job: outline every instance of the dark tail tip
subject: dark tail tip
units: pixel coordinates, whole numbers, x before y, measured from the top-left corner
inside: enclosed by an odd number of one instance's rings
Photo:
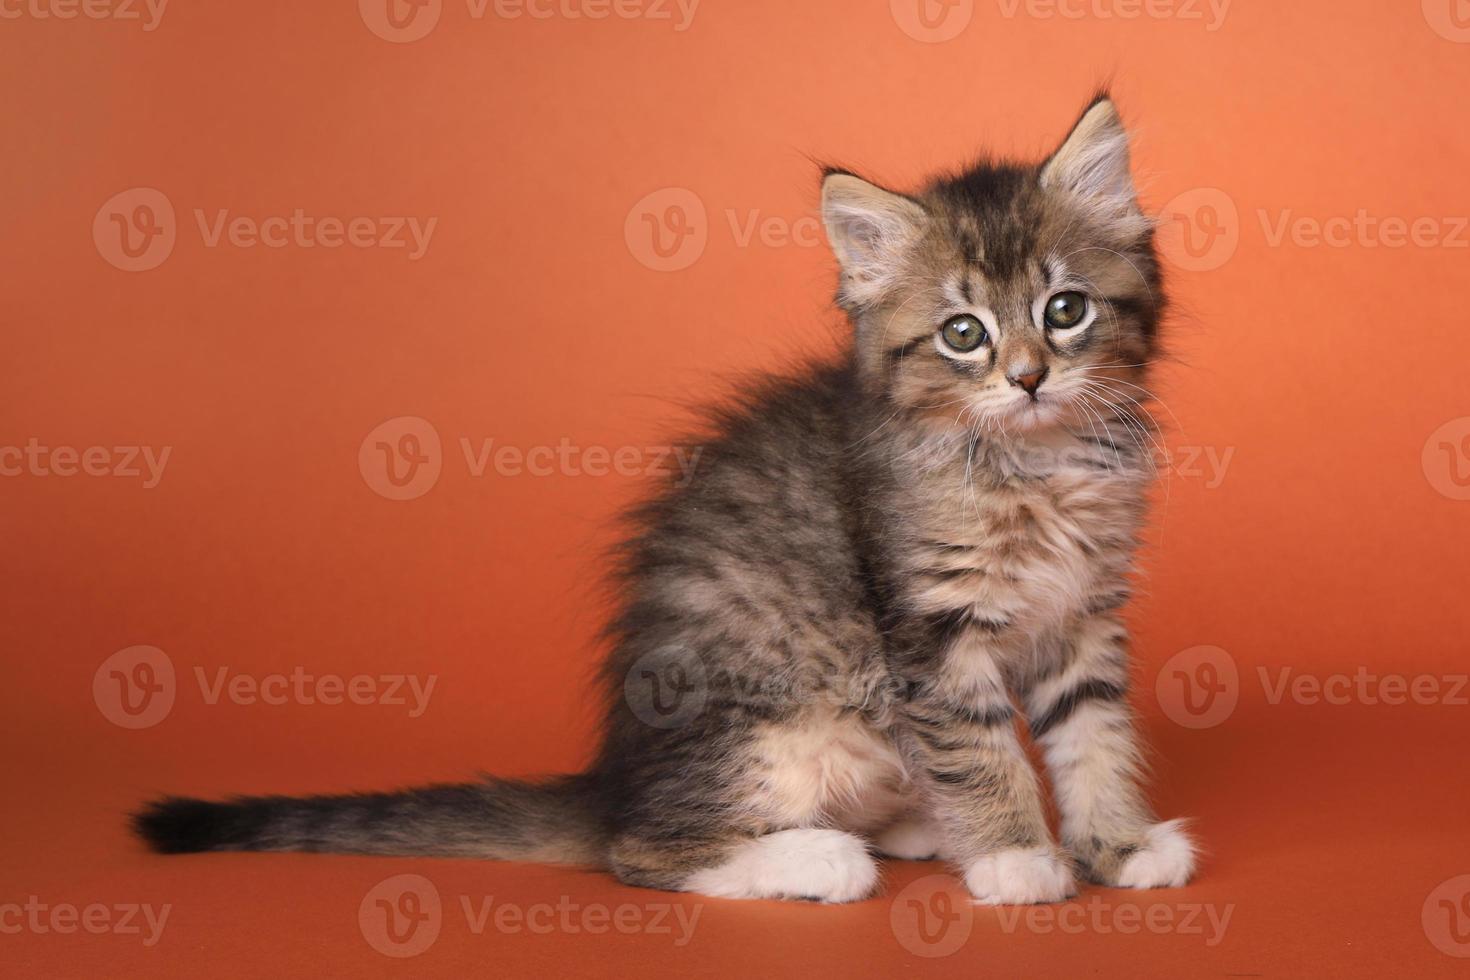
[[[167,797],[151,802],[130,817],[133,830],[154,852],[165,854],[191,853],[236,847],[242,831],[240,807],[231,804],[176,797]]]

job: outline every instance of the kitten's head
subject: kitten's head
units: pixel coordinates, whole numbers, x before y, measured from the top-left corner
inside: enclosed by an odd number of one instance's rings
[[[823,217],[842,272],[838,297],[856,325],[856,350],[865,379],[881,397],[926,419],[1011,434],[1061,425],[1086,427],[1092,412],[1103,406],[1136,411],[1140,379],[1152,355],[1163,299],[1150,221],[1139,209],[1130,172],[1128,138],[1110,99],[1095,99],[1056,152],[1040,166],[983,163],[961,174],[938,179],[916,196],[897,195],[842,171],[829,172],[823,184]]]

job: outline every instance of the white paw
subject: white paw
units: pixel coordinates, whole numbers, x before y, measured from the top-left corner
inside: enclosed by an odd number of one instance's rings
[[[905,819],[894,824],[876,836],[874,843],[879,852],[884,855],[904,860],[930,860],[939,854],[942,841],[940,830],[935,823],[923,820]]]
[[[1050,848],[1044,847],[1005,850],[979,858],[966,870],[965,883],[979,904],[1015,905],[1059,902],[1075,894],[1076,890],[1069,866]]]
[[[878,882],[878,867],[860,838],[845,832],[828,829],[795,829],[777,832],[743,843],[725,863],[693,874],[685,885],[686,890],[716,897],[811,899],[826,902],[846,902],[865,898],[873,892]]]
[[[1181,887],[1191,878],[1195,865],[1195,844],[1182,828],[1183,821],[1178,819],[1155,824],[1147,830],[1143,846],[1126,859],[1119,872],[1117,883],[1120,887],[1141,888]]]

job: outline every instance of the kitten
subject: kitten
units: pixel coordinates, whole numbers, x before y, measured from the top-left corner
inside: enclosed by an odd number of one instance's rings
[[[604,746],[588,773],[533,782],[495,780],[368,795],[156,801],[134,818],[136,831],[158,851],[295,850],[564,862],[604,867],[627,884],[737,898],[858,900],[875,892],[879,875],[873,855],[950,861],[981,903],[1055,903],[1075,893],[1074,872],[1107,886],[1179,887],[1192,874],[1195,849],[1176,821],[1158,823],[1140,789],[1140,756],[1129,710],[1127,640],[1120,616],[1151,475],[1146,381],[1164,303],[1151,223],[1140,210],[1130,175],[1128,139],[1110,99],[1099,96],[1053,155],[1037,167],[986,162],[905,196],[833,169],[822,184],[822,215],[840,268],[838,302],[852,323],[852,343],[832,362],[749,391],[738,406],[721,410],[692,483],[667,489],[635,513],[636,533],[621,551],[621,611],[610,628]],[[1047,826],[1041,787],[1016,729],[1018,708],[1046,761],[1060,815],[1060,847]]]

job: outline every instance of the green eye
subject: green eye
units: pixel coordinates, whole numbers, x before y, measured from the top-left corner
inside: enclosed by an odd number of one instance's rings
[[[1047,301],[1044,312],[1044,322],[1048,329],[1066,329],[1077,326],[1086,317],[1088,309],[1088,299],[1081,293],[1073,291],[1066,291],[1054,295]]]
[[[945,321],[939,332],[945,344],[956,352],[963,353],[973,352],[989,341],[989,336],[982,322],[971,314],[959,314]]]

